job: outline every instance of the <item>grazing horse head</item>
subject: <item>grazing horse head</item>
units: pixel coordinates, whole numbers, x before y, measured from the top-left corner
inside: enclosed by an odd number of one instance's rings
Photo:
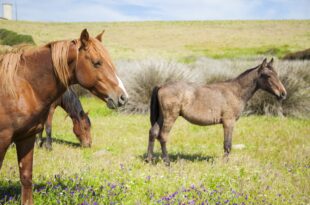
[[[265,58],[261,65],[259,65],[258,70],[259,77],[258,80],[258,87],[276,96],[278,98],[276,99],[282,100],[286,98],[287,94],[286,90],[281,82],[277,73],[273,67],[273,57],[270,61],[270,62],[267,63],[267,61]]]
[[[72,41],[78,45],[77,57],[75,55],[75,63],[76,65],[74,73],[75,73],[75,80],[81,85],[87,89],[95,95],[106,102],[109,108],[113,109],[121,106],[125,105],[128,99],[128,95],[120,78],[117,76],[115,67],[111,60],[107,51],[101,42],[102,38],[103,32],[101,33],[95,38],[90,37],[86,29],[84,29],[81,34],[79,41]],[[70,52],[69,54],[69,64],[70,62]]]
[[[82,147],[91,147],[92,142],[91,137],[91,133],[90,131],[91,127],[91,123],[87,113],[86,113],[83,111],[82,110],[79,114],[79,116],[75,118],[72,118],[73,122],[73,131],[79,140],[81,144]]]

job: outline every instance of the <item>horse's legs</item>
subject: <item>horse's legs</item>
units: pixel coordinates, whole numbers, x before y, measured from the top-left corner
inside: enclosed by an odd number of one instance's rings
[[[55,107],[51,106],[49,112],[47,120],[45,123],[45,129],[47,137],[46,138],[46,142],[45,147],[49,150],[53,149],[52,148],[52,135],[51,137],[52,131],[52,122],[53,116],[55,109]]]
[[[39,144],[40,149],[42,147],[44,143],[43,134],[43,129],[42,132],[41,131],[38,135],[39,139],[37,140]],[[36,143],[37,143],[37,142],[36,141]]]
[[[20,175],[20,179],[22,187],[22,205],[32,205],[33,203],[32,188],[32,177],[33,157],[33,151],[35,140],[35,136],[30,136],[32,137],[25,138],[24,140],[15,142],[17,151],[18,162]]]
[[[232,144],[232,135],[235,122],[234,120],[225,120],[223,121],[224,135],[224,152],[225,152],[224,156],[227,157],[228,157],[229,154],[231,150]]]
[[[0,138],[0,169],[1,169],[5,155],[8,148],[11,143],[11,133],[9,132],[3,131],[2,133],[1,131]]]
[[[149,137],[148,152],[146,162],[151,162],[152,160],[153,153],[154,147],[155,138],[157,138],[159,134],[160,128],[158,122],[156,122],[151,128],[149,132]]]
[[[161,127],[159,135],[159,138],[158,138],[160,142],[162,151],[162,157],[166,165],[168,166],[170,165],[170,161],[168,155],[167,149],[166,146],[166,141],[167,143],[169,133],[174,123],[178,116],[179,115],[174,115],[164,118],[162,127]]]

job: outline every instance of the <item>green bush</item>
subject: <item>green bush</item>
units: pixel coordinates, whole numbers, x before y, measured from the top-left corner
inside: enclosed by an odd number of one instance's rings
[[[0,29],[0,44],[4,45],[8,45],[11,46],[21,44],[35,44],[33,39],[32,36],[28,35],[19,34],[15,32],[5,29]]]

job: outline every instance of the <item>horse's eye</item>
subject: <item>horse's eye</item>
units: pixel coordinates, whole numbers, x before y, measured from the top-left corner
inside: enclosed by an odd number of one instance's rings
[[[99,61],[95,61],[97,62],[93,62],[93,64],[95,68],[98,68],[103,64]]]

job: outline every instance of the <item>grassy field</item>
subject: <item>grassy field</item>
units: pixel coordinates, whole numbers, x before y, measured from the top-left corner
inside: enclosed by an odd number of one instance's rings
[[[105,29],[106,31],[104,42],[115,60],[122,59],[143,59],[153,57],[163,57],[175,59],[186,62],[191,62],[200,57],[226,58],[243,57],[262,55],[271,55],[280,57],[291,51],[302,50],[310,47],[310,20],[292,20],[290,21],[190,21],[186,22],[182,21],[178,22],[130,22],[108,23],[40,23],[28,22],[0,21],[0,27],[8,29],[19,33],[32,35],[36,43],[39,45],[56,40],[78,38],[82,29],[87,28],[93,36]]]
[[[67,118],[62,110],[58,109],[54,118],[53,135],[58,142],[54,142],[52,152],[36,147],[34,163],[34,195],[36,204],[175,204],[182,202],[189,204],[201,204],[205,202],[212,204],[310,204],[310,143],[309,139],[310,127],[310,120],[254,116],[241,118],[236,126],[233,140],[233,144],[244,144],[246,148],[239,150],[234,148],[228,163],[222,159],[223,151],[222,126],[201,127],[192,125],[180,118],[173,128],[168,145],[168,149],[172,162],[171,167],[166,167],[160,158],[159,145],[155,146],[157,161],[153,164],[145,164],[143,159],[146,151],[148,137],[149,119],[148,115],[124,115],[108,110],[102,102],[94,98],[82,98],[85,110],[89,110],[92,123],[93,146],[89,149],[82,149],[76,146],[77,141],[72,132],[71,120]],[[20,196],[20,190],[15,147],[11,147],[7,154],[0,175],[0,205],[6,199],[8,204],[19,204]]]

